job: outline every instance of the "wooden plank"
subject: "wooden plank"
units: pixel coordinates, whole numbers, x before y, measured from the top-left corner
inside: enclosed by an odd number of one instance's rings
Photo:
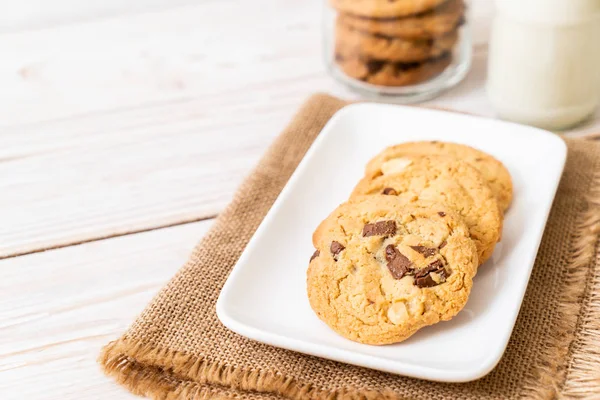
[[[0,33],[36,29],[41,29],[63,24],[75,23],[118,15],[130,15],[136,13],[161,10],[175,6],[188,4],[203,0],[105,0],[101,1],[57,0],[48,1],[30,0],[21,0],[17,2],[11,2],[10,6],[4,7],[0,16]]]
[[[28,124],[89,113],[201,97],[208,103],[215,96],[267,99],[269,94],[259,92],[267,86],[278,85],[282,80],[309,79],[303,83],[315,90],[310,81],[315,75],[325,78],[320,49],[321,3],[298,0],[279,2],[260,0],[251,3],[239,1],[204,1],[191,6],[135,15],[127,15],[35,31],[0,35],[0,46],[3,50],[3,62],[0,68],[0,86],[2,93],[0,120],[2,125]]]
[[[304,98],[324,82],[333,85],[324,72],[318,49],[320,19],[313,14],[318,5],[296,0],[283,4],[263,1],[256,5],[245,2],[204,2],[195,6],[58,27],[53,29],[0,36],[0,46],[6,51],[0,70],[0,251],[0,258],[86,240],[214,216],[230,198],[231,193]]]
[[[0,261],[0,395],[1,399],[68,399],[95,398],[126,399],[135,398],[103,375],[95,361],[102,346],[122,333],[151,298],[185,261],[192,249],[211,225],[212,221],[201,222],[84,244]]]
[[[59,143],[64,147],[8,158],[0,166],[0,256],[7,256],[102,237],[147,229],[215,216],[227,202],[242,177],[247,174],[274,135],[281,129],[293,108],[279,114],[257,110],[251,112],[240,109],[234,122],[218,122],[219,113],[215,112],[210,120],[189,118],[162,124],[154,122],[162,115],[166,119],[176,118],[168,110],[148,111],[140,118],[133,112],[123,117],[120,125],[113,120],[114,125],[104,136],[101,130],[89,134],[83,133],[79,129],[98,129],[107,116],[86,118],[78,124],[62,123],[44,128],[46,134],[71,132],[71,136]],[[29,148],[24,138],[23,152],[35,151],[35,138]]]

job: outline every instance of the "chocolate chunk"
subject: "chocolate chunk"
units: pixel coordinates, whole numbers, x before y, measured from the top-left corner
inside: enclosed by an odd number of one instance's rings
[[[345,249],[345,246],[344,246],[340,243],[336,241],[332,241],[331,245],[330,246],[330,251],[335,260],[337,261],[337,257],[336,257],[339,253]]]
[[[383,61],[375,60],[368,60],[366,64],[367,69],[369,74],[374,74],[378,72],[383,68],[385,64]]]
[[[424,288],[437,286],[438,284],[433,279],[430,275],[425,275],[427,276],[416,278],[415,276],[415,285],[420,288]]]
[[[378,221],[380,222],[366,224],[363,229],[363,237],[376,236],[393,236],[396,232],[396,225],[395,221]]]
[[[391,244],[387,246],[385,250],[385,257],[388,262],[394,259],[397,255],[397,254],[401,254],[397,248],[393,245],[392,246]]]
[[[441,249],[447,245],[447,241],[445,239],[440,245],[438,249]]]
[[[436,286],[441,283],[447,278],[448,274],[443,264],[440,260],[436,260],[430,264],[426,267],[419,270],[415,273],[415,279],[414,284],[420,288],[431,287]],[[438,274],[441,279],[441,282],[437,282],[433,279],[431,275],[433,273]]]
[[[410,246],[412,249],[418,252],[424,256],[425,257],[429,257],[434,255],[438,252],[437,251],[436,249],[423,246]]]
[[[394,279],[401,279],[407,274],[413,272],[411,261],[398,250],[395,246],[390,244],[386,247],[385,251],[385,255],[387,262],[388,260],[387,266]]]
[[[384,195],[398,195],[397,191],[392,188],[388,188],[390,187],[386,188],[385,188],[382,193]]]
[[[416,62],[410,62],[406,63],[397,63],[393,64],[394,68],[398,71],[409,71],[412,69],[422,66],[422,63]]]
[[[423,277],[428,274],[432,272],[438,272],[442,269],[444,268],[443,264],[440,260],[436,260],[428,265],[427,267],[421,269],[416,272],[415,277]]]
[[[320,251],[318,250],[316,250],[311,257],[309,262],[313,262],[311,261],[320,255]]]
[[[444,212],[438,212],[438,215],[442,216],[440,217],[445,217],[446,215],[446,213]]]

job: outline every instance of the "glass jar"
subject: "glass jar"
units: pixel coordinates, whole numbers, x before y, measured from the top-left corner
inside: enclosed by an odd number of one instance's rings
[[[393,96],[400,102],[408,103],[426,100],[455,85],[463,79],[470,68],[472,51],[470,30],[467,15],[468,5],[466,0],[325,0],[326,8],[324,15],[324,46],[326,65],[335,78],[364,95],[377,98]]]
[[[491,102],[500,117],[514,121],[554,130],[566,129],[586,119],[596,110],[600,102],[600,51],[597,46],[600,36],[600,0],[496,0],[497,11],[493,26],[489,52],[487,92]]]

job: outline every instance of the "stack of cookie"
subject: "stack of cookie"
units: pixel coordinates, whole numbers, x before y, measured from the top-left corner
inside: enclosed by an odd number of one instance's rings
[[[317,315],[334,330],[346,338],[369,344],[387,344],[403,341],[421,328],[454,317],[466,304],[478,267],[491,257],[495,246],[501,237],[504,213],[512,199],[511,177],[502,163],[485,153],[465,145],[433,141],[405,143],[387,148],[367,164],[365,175],[356,186],[349,201],[340,206],[320,224],[312,236],[316,250],[311,258],[307,276],[307,289],[311,306]]]
[[[439,75],[452,62],[452,51],[458,42],[458,29],[464,20],[465,8],[464,0],[329,0],[338,13],[335,29],[335,61],[341,70],[350,77],[376,85],[387,86],[403,86],[421,83]]]

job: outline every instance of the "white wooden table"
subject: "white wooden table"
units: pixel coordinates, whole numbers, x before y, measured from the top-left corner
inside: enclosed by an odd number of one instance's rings
[[[88,2],[69,0],[0,2],[0,163],[0,399],[125,399],[134,397],[102,375],[95,361],[101,346],[122,333],[158,289],[180,268],[194,244],[200,239],[229,200],[235,188],[307,96],[319,90],[349,98],[355,97],[327,76],[320,54],[320,0],[195,0],[111,0]],[[474,67],[466,81],[431,104],[492,116],[483,88],[491,9],[489,0],[477,0],[473,6],[476,36]],[[568,135],[580,135],[600,130],[600,121],[596,119]]]

